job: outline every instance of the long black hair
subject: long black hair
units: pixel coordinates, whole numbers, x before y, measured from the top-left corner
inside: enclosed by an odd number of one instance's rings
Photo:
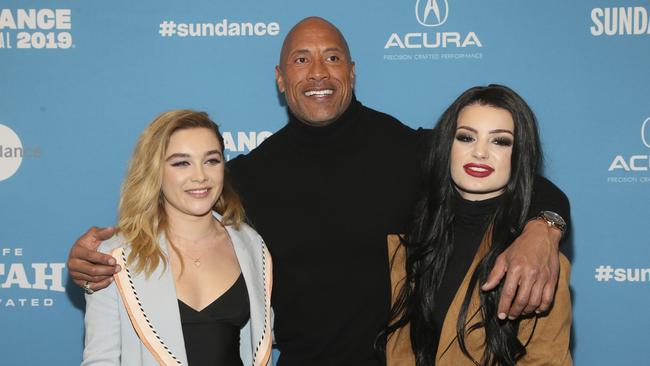
[[[475,328],[482,327],[485,331],[485,351],[482,360],[473,360],[465,346],[465,327],[470,299],[479,283],[484,283],[497,258],[512,242],[524,226],[531,200],[534,179],[541,160],[541,151],[535,115],[525,101],[510,88],[495,84],[470,88],[458,97],[447,109],[439,120],[428,150],[425,172],[425,189],[416,209],[412,227],[403,240],[406,250],[406,281],[391,311],[391,325],[384,331],[383,338],[409,322],[412,346],[418,366],[434,364],[436,355],[435,347],[433,310],[436,305],[435,291],[439,288],[454,242],[453,232],[454,214],[453,198],[455,189],[450,170],[451,147],[455,137],[458,117],[462,109],[471,105],[485,105],[507,110],[512,116],[514,123],[514,140],[511,161],[511,175],[490,222],[487,238],[491,240],[488,251],[472,274],[456,325],[457,334],[462,351],[478,365],[514,365],[516,360],[525,354],[525,347],[517,338],[519,321],[499,320],[496,314],[502,286],[490,292],[480,291],[482,320]]]

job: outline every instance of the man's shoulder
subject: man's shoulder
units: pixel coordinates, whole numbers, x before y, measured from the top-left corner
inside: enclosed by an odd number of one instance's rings
[[[395,117],[389,114],[364,106],[361,118],[363,122],[364,133],[368,136],[378,137],[381,138],[382,136],[389,139],[392,144],[400,145],[400,143],[410,145],[419,146],[425,141],[430,140],[432,129],[419,128],[415,129],[405,124]]]
[[[286,138],[286,126],[285,126],[267,138],[254,149],[247,153],[239,155],[228,162],[228,167],[232,170],[238,170],[243,166],[258,163],[270,153],[277,153],[287,148],[287,145],[283,142]]]
[[[413,132],[414,130],[410,127],[403,123],[395,117],[387,113],[379,111],[362,104],[361,111],[362,109],[361,118],[365,121],[370,122],[372,127],[379,128],[396,129]]]

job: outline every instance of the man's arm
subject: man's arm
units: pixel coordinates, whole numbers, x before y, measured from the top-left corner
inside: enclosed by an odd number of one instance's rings
[[[528,219],[533,219],[542,211],[551,211],[556,213],[563,217],[566,220],[568,228],[570,219],[570,205],[567,197],[559,188],[546,178],[538,175],[535,180],[533,190],[533,194],[531,202],[531,206],[528,213]]]
[[[558,249],[562,233],[559,229],[548,225],[545,221],[533,219],[526,224],[522,233],[497,259],[486,283],[482,286],[482,290],[491,290],[497,287],[505,275],[505,280],[498,308],[498,316],[502,319],[509,318],[514,319],[523,313],[544,312],[548,310],[553,302],[559,269],[559,256]],[[533,218],[542,210],[552,211],[561,215],[568,224],[570,216],[569,202],[565,194],[549,181],[538,176],[535,182],[533,198],[528,217]]]
[[[114,235],[117,229],[113,227],[102,228],[92,227],[76,241],[70,251],[67,264],[70,275],[76,284],[83,288],[87,281],[90,289],[96,291],[107,287],[113,280],[112,275],[120,271],[120,267],[111,255],[98,252],[97,249],[101,243]],[[238,175],[242,169],[238,167],[244,159],[242,155],[226,163],[232,178],[237,182],[239,179]]]
[[[76,284],[82,287],[88,282],[91,289],[96,291],[107,287],[113,280],[112,275],[121,270],[120,266],[116,265],[115,259],[109,254],[101,253],[96,250],[103,241],[107,240],[115,234],[116,229],[112,227],[102,228],[92,227],[75,242],[70,252],[67,264],[69,273]]]

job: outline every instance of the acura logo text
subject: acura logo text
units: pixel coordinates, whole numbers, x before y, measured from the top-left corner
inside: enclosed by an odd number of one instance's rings
[[[639,155],[632,155],[627,158],[622,155],[617,155],[610,165],[608,171],[612,171],[621,169],[625,171],[646,171],[650,170],[650,155],[637,154]],[[641,125],[641,139],[644,146],[650,149],[650,116]]]

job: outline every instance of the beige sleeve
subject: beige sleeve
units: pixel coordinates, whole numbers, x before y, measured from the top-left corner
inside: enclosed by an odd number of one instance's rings
[[[410,327],[407,323],[407,325],[399,329],[388,337],[386,348],[386,366],[415,366],[415,357],[412,350],[410,338]],[[396,235],[388,235],[388,255],[390,268],[391,290],[391,306],[394,304],[406,278],[406,256],[405,249],[401,244],[399,237]]]
[[[520,340],[524,343],[530,339],[526,349],[526,355],[516,364],[521,365],[554,365],[569,366],[573,364],[569,348],[572,318],[572,309],[569,283],[571,266],[568,260],[564,255],[560,253],[560,272],[554,302],[550,312],[538,317],[535,325],[534,318],[521,323],[520,327]],[[529,337],[532,331],[532,338]]]

